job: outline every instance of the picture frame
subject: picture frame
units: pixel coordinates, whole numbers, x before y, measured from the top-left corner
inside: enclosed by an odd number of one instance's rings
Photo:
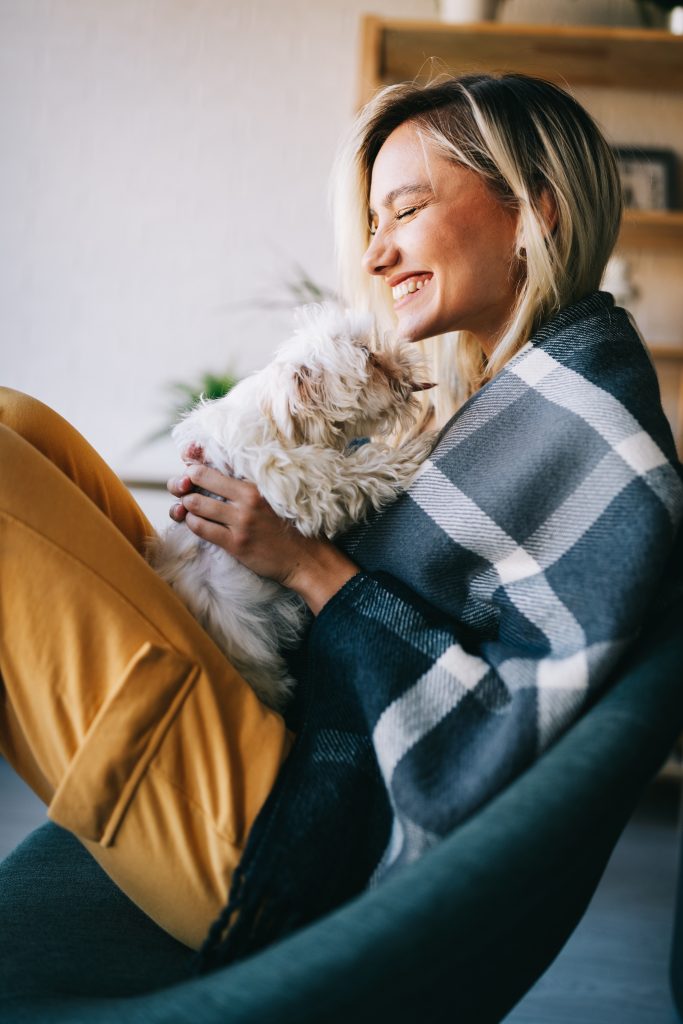
[[[614,151],[622,183],[624,204],[627,209],[652,210],[671,210],[676,208],[677,156],[673,150],[661,148],[615,147]]]

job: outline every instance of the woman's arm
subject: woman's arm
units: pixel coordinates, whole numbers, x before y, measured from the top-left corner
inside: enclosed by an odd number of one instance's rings
[[[619,559],[625,536],[597,539],[608,549],[605,562],[614,561],[611,573],[602,560],[553,572],[498,592],[499,628],[497,638],[473,644],[471,632],[424,601],[398,579],[380,571],[355,575],[324,607],[308,634],[309,677],[324,680],[325,688],[362,705],[393,812],[392,836],[377,872],[377,878],[420,855],[509,784],[575,721],[602,686],[638,629],[662,585],[661,575],[671,543],[671,530],[664,517],[642,508],[637,530],[628,529],[629,556]]]
[[[315,615],[359,570],[355,564],[327,540],[303,537],[290,523],[279,518],[261,496],[253,484],[227,476],[215,469],[197,463],[189,466],[185,475],[169,481],[168,489],[182,501],[171,509],[171,518],[184,522],[196,535],[219,546],[259,575],[273,579],[299,594]],[[220,496],[221,500],[195,492],[196,486]]]

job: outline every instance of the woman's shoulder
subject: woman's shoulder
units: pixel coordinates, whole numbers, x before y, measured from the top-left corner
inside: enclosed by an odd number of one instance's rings
[[[493,406],[514,396],[518,413],[548,413],[547,406],[586,411],[591,407],[609,417],[626,418],[635,417],[649,433],[660,435],[669,431],[662,410],[657,378],[650,354],[630,313],[615,304],[611,294],[597,291],[562,309],[544,323],[526,344],[474,398],[473,405]]]
[[[550,379],[546,394],[567,407],[575,404],[577,408],[609,421],[622,421],[624,430],[631,433],[628,423],[633,420],[663,448],[668,459],[676,463],[677,459],[669,426],[662,409],[658,380],[650,354],[631,314],[615,304],[610,293],[597,292],[562,310],[542,327],[531,340],[529,348],[530,363],[543,363]]]
[[[497,419],[501,411],[514,401],[516,416],[527,420],[552,413],[548,401],[556,408],[565,404],[564,398],[593,392],[593,400],[600,398],[596,390],[614,395],[630,393],[635,378],[647,378],[647,383],[656,389],[656,378],[644,345],[630,315],[615,304],[612,296],[604,292],[595,292],[560,310],[543,323],[530,339],[495,376],[468,400],[442,429],[439,441],[444,443],[450,435],[460,436],[486,419]],[[551,429],[559,421],[551,415],[548,425]]]
[[[621,457],[634,450],[638,473],[657,464],[679,465],[671,432],[661,406],[657,379],[649,355],[629,314],[615,305],[611,295],[597,292],[564,309],[547,322],[486,386],[475,394],[443,431],[434,453],[433,461],[451,463],[459,475],[467,465],[481,463],[506,475],[535,469],[547,476],[551,466],[565,467],[568,461],[587,472],[612,451]]]
[[[612,296],[605,292],[595,292],[562,309],[542,325],[530,340],[529,348],[541,352],[594,383],[608,390],[620,381],[624,382],[629,379],[629,371],[635,371],[655,380],[652,362],[643,339],[631,314],[626,310],[616,305]]]

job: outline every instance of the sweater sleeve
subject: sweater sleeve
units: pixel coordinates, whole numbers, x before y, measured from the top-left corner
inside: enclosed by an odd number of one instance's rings
[[[642,344],[623,314],[602,296],[594,296],[559,315],[458,412],[410,488],[394,505],[341,542],[362,569],[323,609],[311,630],[309,671],[358,699],[393,811],[393,833],[378,873],[415,858],[520,773],[577,718],[634,637],[663,589],[683,509],[683,486],[672,438],[659,401],[656,378]]]
[[[436,609],[394,576],[380,571],[358,573],[329,601],[312,627],[309,650],[312,671],[324,674],[329,685],[353,686],[360,700],[394,814],[393,835],[376,877],[397,865],[414,859],[507,784],[578,717],[590,693],[602,685],[617,658],[637,632],[646,610],[654,599],[676,531],[666,508],[644,483],[635,499],[639,517],[627,516],[627,505],[612,510],[616,518],[600,515],[559,558],[536,546],[534,559],[524,551],[499,559],[489,595],[499,622],[494,636],[479,642],[463,622]],[[558,536],[551,532],[546,545],[551,549],[558,547]]]

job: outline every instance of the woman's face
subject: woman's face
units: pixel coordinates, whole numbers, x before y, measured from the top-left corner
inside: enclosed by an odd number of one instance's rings
[[[488,355],[493,351],[514,305],[520,270],[515,244],[518,213],[500,203],[477,173],[445,159],[430,142],[422,143],[413,124],[406,122],[393,131],[381,148],[373,165],[370,196],[370,224],[374,235],[362,260],[366,272],[383,278],[391,292],[401,334],[412,342],[456,329],[473,332]]]

